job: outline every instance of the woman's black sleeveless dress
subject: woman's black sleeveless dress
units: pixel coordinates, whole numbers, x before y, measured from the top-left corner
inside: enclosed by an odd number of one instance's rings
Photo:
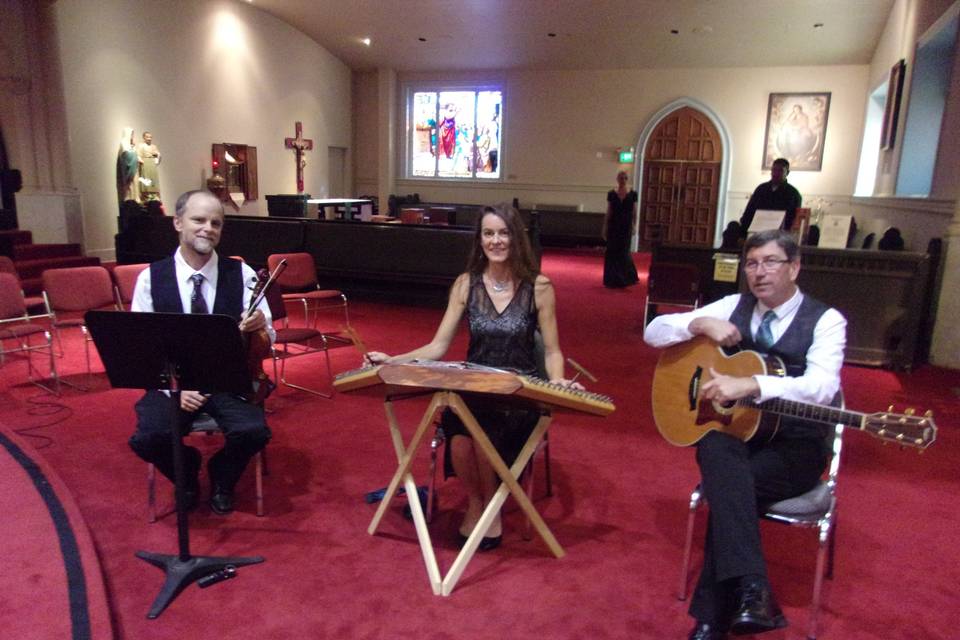
[[[617,288],[629,286],[638,283],[638,275],[630,251],[630,243],[632,231],[632,221],[633,211],[638,199],[638,194],[631,189],[622,201],[616,192],[612,190],[607,195],[608,204],[611,209],[611,215],[608,223],[606,249],[604,263],[603,284],[608,287]]]
[[[502,313],[498,313],[484,286],[481,274],[471,274],[466,313],[470,334],[467,362],[512,370],[525,375],[539,375],[534,335],[538,324],[533,282],[521,282],[513,298]],[[520,409],[485,398],[466,397],[466,403],[508,466],[512,464],[538,421],[540,412],[536,410]],[[449,442],[453,435],[469,435],[459,418],[448,409],[443,415],[441,424]],[[446,475],[451,475],[450,456],[446,455]]]

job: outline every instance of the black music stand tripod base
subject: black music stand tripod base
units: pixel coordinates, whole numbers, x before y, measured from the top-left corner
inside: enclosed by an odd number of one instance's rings
[[[135,556],[165,571],[166,579],[150,610],[147,615],[147,619],[156,619],[179,593],[193,582],[232,565],[236,567],[261,563],[265,561],[263,556],[245,557],[226,557],[192,556],[182,561],[178,555],[137,551]]]

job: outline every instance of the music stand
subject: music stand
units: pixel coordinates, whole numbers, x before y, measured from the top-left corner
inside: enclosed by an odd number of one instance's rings
[[[166,579],[147,616],[154,620],[181,591],[195,581],[224,569],[229,565],[240,566],[264,562],[264,557],[231,557],[191,556],[189,548],[188,520],[185,502],[185,472],[181,425],[185,417],[179,406],[180,389],[198,389],[204,392],[226,392],[244,394],[251,392],[251,379],[246,365],[245,350],[236,320],[224,315],[103,311],[88,311],[84,317],[113,388],[158,389],[170,390],[172,400],[171,421],[179,553],[175,555],[139,551],[134,555],[166,571]]]

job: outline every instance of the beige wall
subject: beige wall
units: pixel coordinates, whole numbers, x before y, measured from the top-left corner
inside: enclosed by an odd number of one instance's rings
[[[294,136],[294,121],[303,121],[303,136],[314,140],[314,150],[306,152],[305,191],[316,196],[328,196],[327,146],[351,148],[351,72],[343,63],[296,29],[245,3],[223,1],[127,2],[120,0],[60,0],[55,6],[62,59],[69,141],[75,183],[81,187],[86,252],[112,258],[117,209],[115,162],[122,127],[133,127],[138,142],[143,131],[151,130],[163,156],[160,171],[161,190],[169,213],[179,192],[203,186],[210,172],[211,143],[234,142],[258,147],[259,200],[243,205],[242,214],[266,215],[266,194],[296,192],[294,152],[284,148],[284,138]]]
[[[465,202],[491,202],[519,198],[522,204],[546,203],[581,205],[584,210],[604,210],[606,191],[613,186],[616,172],[621,168],[615,157],[615,148],[636,145],[644,126],[664,105],[685,96],[705,104],[718,116],[732,141],[730,173],[726,181],[731,191],[748,192],[769,177],[760,169],[768,96],[771,92],[832,92],[823,168],[821,172],[794,172],[789,179],[808,197],[814,194],[850,194],[853,189],[863,121],[863,102],[869,70],[867,66],[826,67],[631,70],[617,71],[507,71],[473,74],[400,74],[397,111],[402,119],[404,88],[434,81],[500,81],[505,91],[502,157],[505,181],[497,184],[444,183],[398,179],[399,193],[418,192],[425,198]],[[402,177],[403,147],[398,139],[398,177]]]

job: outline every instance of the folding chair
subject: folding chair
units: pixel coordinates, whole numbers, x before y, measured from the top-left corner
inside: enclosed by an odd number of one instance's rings
[[[317,281],[316,268],[312,255],[305,253],[275,254],[268,256],[268,267],[271,273],[282,260],[287,260],[287,267],[279,276],[276,283],[282,293],[282,298],[285,303],[297,303],[303,306],[304,326],[317,329],[320,310],[342,308],[344,313],[344,321],[346,326],[350,325],[347,297],[338,289],[321,289]],[[328,340],[334,340],[347,344],[351,344],[350,340],[332,335],[325,333]]]
[[[256,508],[256,515],[261,518],[264,514],[263,476],[266,475],[264,450],[256,453],[253,459],[255,474]],[[223,433],[219,425],[213,417],[201,411],[196,415],[191,424],[188,436],[197,435],[203,435],[210,436]],[[148,463],[147,481],[148,485],[148,519],[151,524],[167,513],[158,515],[156,503],[156,470],[155,465]]]
[[[41,317],[50,315],[42,296],[28,296],[24,294],[23,297],[28,313],[32,316]],[[22,290],[22,284],[12,259],[6,256],[0,256],[0,273],[7,273],[13,275],[17,282],[18,287]]]
[[[271,312],[273,324],[276,335],[271,351],[275,383],[280,384],[326,398],[333,397],[333,376],[329,353],[328,337],[313,326],[299,326],[291,327],[282,295],[275,288],[271,288],[266,295]],[[329,383],[329,390],[325,392],[307,387],[287,380],[285,368],[287,359],[323,351],[325,355],[327,376]],[[280,365],[278,372],[278,361]]]
[[[833,579],[837,497],[836,488],[841,456],[843,425],[838,424],[830,433],[832,458],[825,476],[818,485],[804,494],[768,505],[761,515],[763,519],[799,527],[818,529],[818,547],[807,637],[811,640],[815,640],[819,613],[823,578]],[[684,601],[687,596],[689,567],[696,513],[700,505],[705,503],[699,484],[690,495],[688,522],[683,555],[678,598]]]
[[[144,270],[149,267],[149,263],[139,263],[135,264],[117,265],[112,269],[112,276],[114,284],[114,293],[118,310],[129,310],[131,305],[133,295],[137,279],[140,273]]]
[[[19,282],[15,276],[8,273],[0,273],[0,365],[4,364],[8,354],[21,353],[26,354],[28,372],[27,377],[28,381],[58,396],[60,391],[51,334],[46,328],[34,322],[34,318],[28,315],[27,309]],[[45,350],[50,359],[49,370],[51,379],[55,384],[55,390],[44,385],[36,375],[31,356],[34,351],[44,352]],[[31,339],[36,335],[42,335],[44,343],[34,344]]]
[[[91,372],[89,346],[92,340],[88,333],[83,317],[84,312],[91,310],[116,310],[117,306],[110,274],[104,267],[98,266],[79,267],[45,270],[42,274],[44,300],[52,315],[52,324],[62,358],[63,348],[60,332],[61,328],[70,327],[77,327],[81,330],[84,341],[87,370],[88,376]]]

